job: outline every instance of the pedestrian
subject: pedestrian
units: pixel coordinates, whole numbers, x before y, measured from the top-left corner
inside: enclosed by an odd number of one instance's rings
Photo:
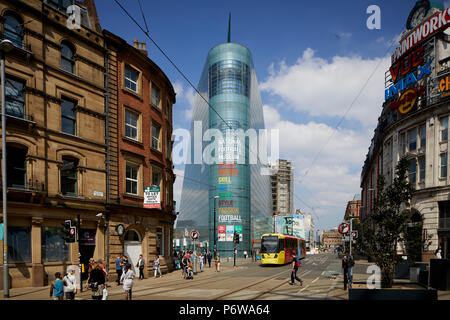
[[[115,261],[115,267],[117,275],[117,285],[120,285],[121,281],[121,276],[123,272],[123,264],[121,255],[118,255]]]
[[[128,263],[125,267],[124,272],[121,277],[121,280],[123,280],[123,288],[125,292],[125,300],[132,300],[132,295],[133,279],[135,276],[135,274],[132,268],[131,264]]]
[[[216,272],[220,272],[220,255],[218,252],[215,257],[215,260]]]
[[[105,275],[99,263],[95,262],[89,276],[86,287],[91,289],[92,293],[92,299],[95,300],[102,300],[103,294],[103,290],[105,287]]]
[[[105,277],[105,281],[106,281],[108,273],[107,274],[105,263],[104,265],[103,260],[99,259],[98,262],[103,272]]]
[[[162,276],[160,268],[160,258],[158,255],[157,257],[153,262],[154,278],[156,278],[158,273],[159,273],[159,277],[163,277]]]
[[[186,255],[184,255],[181,260],[181,264],[182,276],[183,279],[186,275],[186,269],[188,265],[188,260]]]
[[[302,286],[303,281],[299,278],[297,277],[297,273],[298,269],[301,265],[300,259],[297,256],[296,252],[294,251],[292,254],[293,259],[292,263],[291,276],[291,281],[288,283],[291,285],[295,285],[295,280],[296,280],[300,282],[300,286]]]
[[[211,267],[211,263],[212,257],[211,251],[208,251],[207,257],[209,268]]]
[[[88,277],[93,268],[93,266],[95,262],[94,258],[90,258],[88,264]]]
[[[247,252],[245,249],[243,253],[245,259],[247,259]]]
[[[55,280],[52,281],[50,287],[50,298],[51,296],[53,300],[63,300],[64,298],[64,284],[62,279],[61,278],[61,274],[60,272],[56,272],[55,275]]]
[[[66,300],[75,300],[75,295],[77,292],[77,286],[75,274],[75,269],[70,269],[72,270],[68,270],[68,272],[63,279],[64,287],[64,291],[66,295]]]
[[[438,246],[437,251],[436,249],[435,253],[437,259],[442,259],[442,251],[440,246]]]
[[[347,283],[349,287],[350,289],[352,285],[352,268],[354,265],[354,261],[352,256],[350,255],[348,250],[346,250],[344,256],[342,260],[342,267],[344,275],[344,290],[347,290]]]
[[[200,272],[203,272],[203,263],[204,261],[201,253],[199,252],[198,251],[197,256],[199,260],[200,268]]]
[[[139,280],[143,280],[144,278],[144,273],[143,273],[145,265],[145,261],[142,254],[140,254],[139,259],[136,266],[139,270]]]
[[[122,259],[122,265],[123,263],[122,271],[124,272],[126,265],[129,263],[128,258],[128,257],[124,255]]]

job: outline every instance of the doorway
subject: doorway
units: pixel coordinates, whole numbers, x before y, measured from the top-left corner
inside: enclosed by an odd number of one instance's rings
[[[139,259],[139,255],[142,254],[142,242],[141,238],[138,233],[134,230],[131,229],[127,231],[127,232],[124,239],[124,252],[125,256],[127,256],[129,262],[134,272],[136,272],[136,271],[135,267]]]

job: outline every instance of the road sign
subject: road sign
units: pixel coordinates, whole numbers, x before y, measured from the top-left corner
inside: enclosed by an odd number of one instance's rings
[[[350,229],[350,225],[347,223],[341,223],[338,228],[338,232],[342,234],[346,234],[348,233]]]
[[[358,238],[358,231],[353,231],[352,230],[351,235],[353,239]]]
[[[195,240],[198,239],[199,235],[198,231],[192,230],[194,231],[191,231],[190,235],[191,239]]]

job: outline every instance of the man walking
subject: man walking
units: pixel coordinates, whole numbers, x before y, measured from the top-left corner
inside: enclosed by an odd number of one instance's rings
[[[297,277],[297,273],[298,269],[301,265],[300,260],[295,252],[294,251],[292,255],[293,257],[292,265],[291,278],[290,285],[294,285],[296,280],[300,282],[300,286],[302,286],[302,282],[303,283],[301,279]]]
[[[210,269],[211,265],[212,255],[210,251],[208,251],[207,258],[209,267]]]
[[[120,285],[121,279],[120,281],[123,271],[123,265],[122,258],[119,254],[117,258],[115,261],[115,267],[118,278],[117,276],[117,285]]]
[[[139,259],[136,266],[139,270],[139,280],[143,280],[144,279],[144,275],[143,273],[145,265],[145,261],[142,254],[140,254]]]
[[[347,283],[349,286],[350,289],[352,285],[352,268],[354,265],[354,261],[352,256],[350,255],[348,250],[346,250],[344,256],[342,260],[342,267],[344,275],[344,290],[347,290]]]

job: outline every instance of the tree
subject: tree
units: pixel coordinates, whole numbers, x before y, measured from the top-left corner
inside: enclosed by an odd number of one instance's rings
[[[406,232],[410,214],[406,208],[412,196],[413,188],[407,179],[409,162],[405,158],[401,158],[396,167],[395,177],[393,183],[387,187],[383,175],[380,175],[377,180],[377,192],[373,211],[362,221],[361,225],[362,237],[360,245],[363,252],[371,258],[381,270],[381,285],[384,289],[392,287],[395,270],[395,266],[397,262],[397,246],[399,242],[403,241],[403,236]]]

